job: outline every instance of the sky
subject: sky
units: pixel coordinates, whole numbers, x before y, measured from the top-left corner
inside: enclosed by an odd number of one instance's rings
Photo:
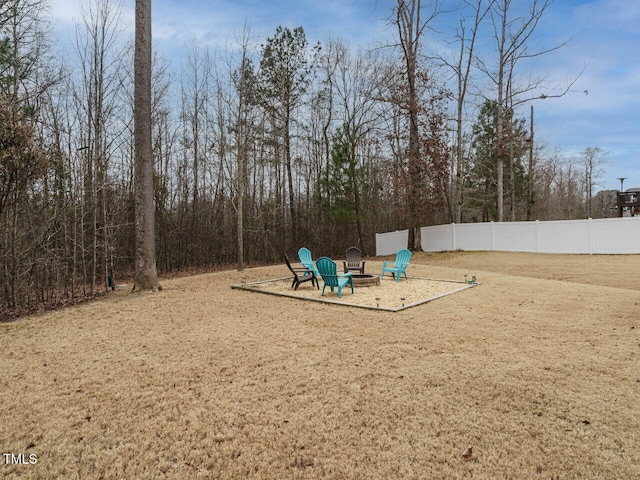
[[[640,0],[555,0],[538,25],[531,50],[542,50],[568,42],[565,46],[537,58],[523,67],[522,75],[545,76],[548,86],[562,88],[575,80],[569,92],[561,97],[533,101],[534,111],[535,139],[550,151],[558,151],[562,157],[579,159],[586,147],[600,147],[606,160],[597,189],[620,189],[619,177],[626,177],[624,188],[640,187]],[[338,39],[354,46],[370,47],[389,43],[395,33],[388,20],[396,0],[152,0],[152,12],[154,47],[175,64],[184,57],[186,47],[195,41],[199,44],[222,48],[237,39],[245,26],[249,26],[253,37],[262,40],[272,36],[279,25],[291,28],[303,27],[310,44]],[[50,0],[56,28],[63,32],[80,19],[80,4],[88,0]],[[442,52],[448,48],[441,38],[452,38],[458,16],[444,15],[436,19],[427,40],[434,50]],[[123,26],[133,32],[135,0],[122,0]],[[490,58],[495,49],[489,30],[485,30],[480,41],[484,54]],[[530,108],[527,103],[518,113],[528,119]],[[515,0],[513,5],[528,6],[534,0]],[[425,5],[433,2],[422,0]]]

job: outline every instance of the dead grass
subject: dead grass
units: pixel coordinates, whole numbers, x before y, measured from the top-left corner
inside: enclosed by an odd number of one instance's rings
[[[133,295],[120,292],[104,300],[0,325],[0,443],[4,453],[37,455],[37,465],[0,465],[0,478],[172,478],[335,478],[379,479],[434,478],[640,478],[640,390],[639,256],[558,256],[482,253],[416,254],[408,275],[461,281],[464,274],[476,274],[481,286],[397,313],[312,303],[230,289],[244,277],[250,282],[287,275],[284,265],[166,280],[161,293]],[[466,461],[461,454],[473,444],[473,455]]]

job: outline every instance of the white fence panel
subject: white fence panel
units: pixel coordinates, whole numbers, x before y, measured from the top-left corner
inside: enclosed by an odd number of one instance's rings
[[[449,225],[438,225],[440,226],[426,227],[421,227],[421,248],[425,251],[443,251],[456,250],[456,242],[454,236],[455,230]],[[424,235],[425,228],[429,228],[428,235]],[[426,247],[427,243],[429,248]]]
[[[408,230],[399,231],[377,234],[376,232],[376,255],[379,256],[395,254],[398,251],[402,249],[406,249],[408,245]]]
[[[537,245],[536,222],[504,222],[500,223],[492,223],[494,231],[494,242],[492,250],[501,251],[528,252],[536,251]]]
[[[539,222],[539,237],[540,243],[537,251],[541,253],[580,254],[585,254],[592,253],[590,248],[589,227],[589,220],[568,220],[566,221],[559,221]]]
[[[491,250],[493,247],[493,225],[490,223],[482,223],[478,224],[452,224],[452,228],[456,239],[456,244],[454,250]],[[477,225],[477,228],[471,228],[473,225]]]
[[[432,252],[450,250],[484,250],[579,254],[640,254],[640,217],[557,221],[514,222],[462,224],[455,224],[426,227],[421,228],[421,246],[424,251]]]
[[[640,253],[640,218],[634,217],[624,217],[624,218],[593,220],[591,224],[591,242],[593,253],[608,254],[635,254]]]

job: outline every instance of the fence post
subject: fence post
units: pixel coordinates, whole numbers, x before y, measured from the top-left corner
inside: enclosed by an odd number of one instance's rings
[[[495,251],[496,248],[495,243],[495,225],[494,221],[491,221],[490,224],[490,229],[491,247],[491,251]]]
[[[535,220],[535,252],[539,254],[540,248],[540,244],[541,238],[540,240],[541,235],[540,228],[540,222],[539,220]]]
[[[592,223],[592,218],[588,218],[588,252],[591,256],[593,253],[593,249],[594,251],[593,244],[594,242],[593,237],[593,233],[592,228],[593,230]]]
[[[456,251],[457,249],[457,244],[456,229],[456,225],[454,221],[451,225],[452,231],[452,251]]]

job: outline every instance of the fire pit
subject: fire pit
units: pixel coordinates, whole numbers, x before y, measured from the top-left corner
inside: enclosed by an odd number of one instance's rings
[[[380,285],[380,277],[376,275],[362,274],[356,274],[352,274],[354,286],[361,287],[365,287],[376,286]]]

